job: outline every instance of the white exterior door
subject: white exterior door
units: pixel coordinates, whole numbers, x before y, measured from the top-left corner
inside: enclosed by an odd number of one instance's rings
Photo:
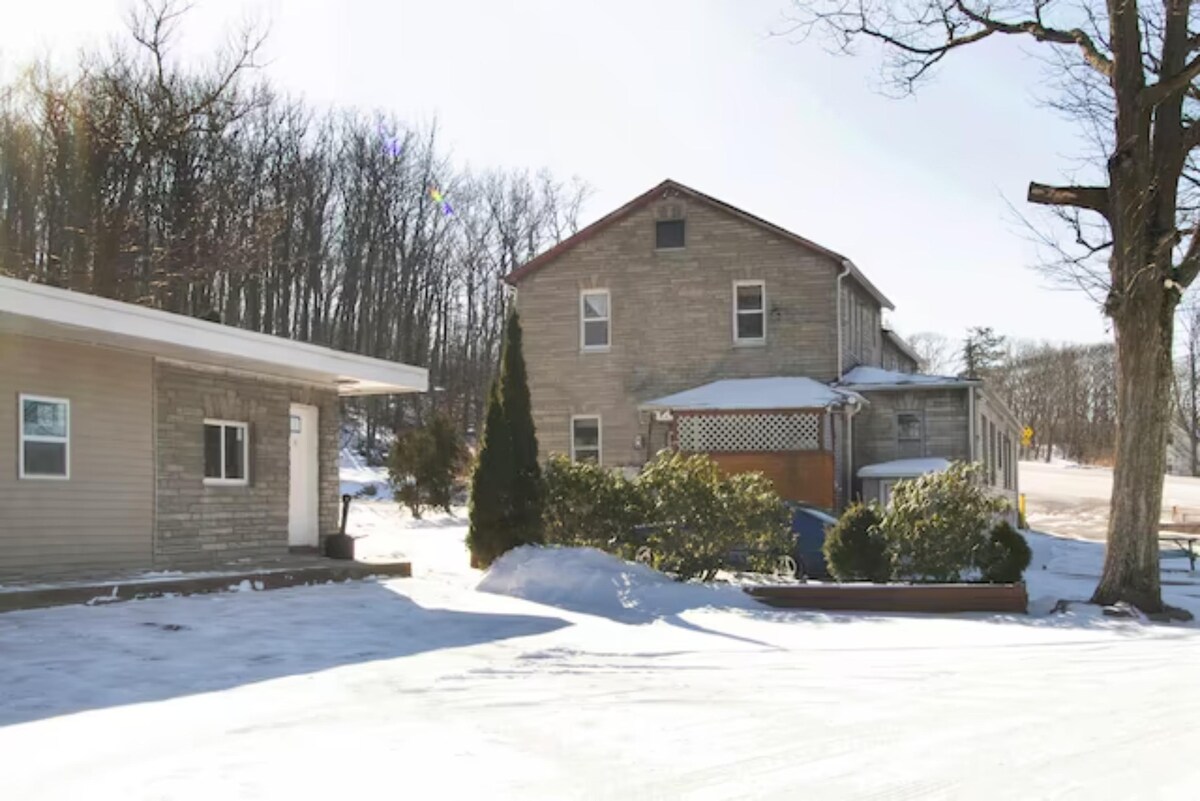
[[[290,410],[290,469],[288,542],[291,547],[318,547],[318,427],[319,413],[316,407],[292,403]]]

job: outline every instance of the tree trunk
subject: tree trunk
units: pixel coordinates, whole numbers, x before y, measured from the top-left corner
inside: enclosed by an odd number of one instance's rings
[[[1127,299],[1113,319],[1116,336],[1118,382],[1116,455],[1104,571],[1092,601],[1102,605],[1126,600],[1144,612],[1162,612],[1158,541],[1172,373],[1173,300],[1168,292],[1150,282]]]

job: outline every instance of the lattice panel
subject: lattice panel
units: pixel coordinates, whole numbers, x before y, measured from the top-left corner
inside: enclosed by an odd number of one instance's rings
[[[820,447],[821,414],[764,414],[716,414],[682,415],[677,418],[678,447],[682,451],[717,452],[767,451],[816,450]]]

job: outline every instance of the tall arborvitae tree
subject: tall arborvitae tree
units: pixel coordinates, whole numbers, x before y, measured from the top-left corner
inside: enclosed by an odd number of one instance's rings
[[[532,418],[527,376],[522,351],[521,330],[517,314],[513,312],[508,318],[501,360],[501,371],[490,393],[482,445],[472,483],[468,545],[471,551],[473,566],[485,567],[505,552],[520,545],[541,542],[543,497],[541,472],[537,459],[537,440]]]
[[[498,378],[494,381],[488,400],[485,425],[477,464],[473,475],[470,496],[470,524],[467,538],[472,567],[485,567],[503,552],[515,545],[508,533],[505,513],[511,504],[513,473],[512,442],[504,413]]]
[[[542,521],[544,497],[541,471],[538,459],[538,444],[532,414],[526,367],[523,355],[522,331],[517,313],[513,310],[506,324],[505,341],[502,355],[500,391],[511,442],[515,478],[513,486],[512,509],[512,524],[515,528],[517,538],[523,543],[542,541]]]

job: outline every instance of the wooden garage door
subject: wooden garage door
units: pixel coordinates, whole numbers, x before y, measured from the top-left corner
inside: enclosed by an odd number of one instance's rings
[[[835,505],[834,476],[834,459],[832,453],[825,451],[774,451],[761,452],[709,453],[712,458],[726,474],[749,472],[761,472],[774,483],[777,491],[783,499],[810,503],[831,510]]]

